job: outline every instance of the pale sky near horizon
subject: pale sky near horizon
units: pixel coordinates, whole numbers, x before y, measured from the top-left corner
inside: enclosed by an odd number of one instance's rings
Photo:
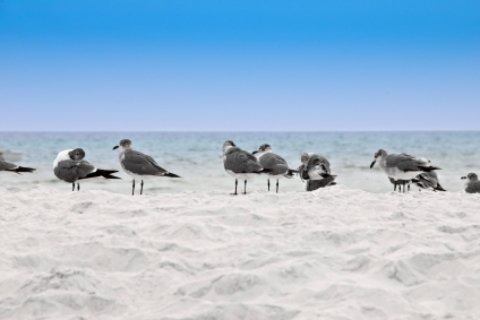
[[[177,1],[118,1],[0,0],[0,131],[170,131],[230,131],[455,130],[479,130],[480,106],[480,1],[468,1],[212,1],[187,0]]]

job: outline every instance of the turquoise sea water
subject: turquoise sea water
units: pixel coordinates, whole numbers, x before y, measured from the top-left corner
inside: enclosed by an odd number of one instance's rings
[[[0,150],[8,150],[21,153],[19,164],[38,168],[37,172],[31,175],[25,174],[21,176],[5,172],[0,174],[1,185],[24,186],[34,186],[47,183],[68,190],[70,185],[56,180],[52,171],[52,163],[58,152],[67,149],[82,147],[86,151],[87,159],[98,167],[120,169],[116,152],[111,149],[120,139],[131,138],[135,149],[151,155],[166,169],[182,176],[181,180],[159,178],[147,182],[146,189],[149,193],[164,192],[205,191],[231,192],[233,187],[233,179],[223,171],[221,147],[224,141],[230,139],[243,149],[252,151],[261,144],[268,143],[273,147],[274,151],[284,157],[293,169],[300,165],[300,156],[302,152],[317,153],[325,156],[330,160],[333,173],[338,175],[337,183],[346,187],[375,192],[388,192],[393,189],[382,172],[368,169],[375,151],[382,147],[390,153],[399,153],[403,152],[430,159],[433,164],[442,168],[439,174],[442,185],[449,191],[461,191],[464,185],[459,177],[469,172],[480,172],[480,132],[274,132],[264,133],[260,132],[242,133],[223,132],[207,133],[181,132],[162,132],[143,133],[136,132],[84,133],[18,133],[0,132]],[[130,179],[127,175],[121,174],[123,181],[84,181],[81,188],[99,188],[129,193]],[[305,188],[299,178],[288,180],[281,180],[280,191],[301,191]],[[256,192],[266,192],[266,178],[259,177],[249,184],[249,190]]]

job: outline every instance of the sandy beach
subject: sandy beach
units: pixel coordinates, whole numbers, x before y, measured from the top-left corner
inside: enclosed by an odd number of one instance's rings
[[[337,186],[310,193],[287,192],[276,195],[260,192],[234,197],[221,190],[202,193],[160,193],[137,197],[96,189],[73,193],[56,188],[33,186],[26,189],[15,187],[1,187],[0,218],[2,253],[0,260],[0,319],[305,319],[479,319],[480,310],[480,196],[456,192],[445,193],[423,192],[377,194]]]

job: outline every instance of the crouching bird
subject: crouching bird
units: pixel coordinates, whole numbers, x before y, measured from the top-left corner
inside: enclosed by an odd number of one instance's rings
[[[77,191],[81,190],[79,180],[88,179],[98,177],[102,177],[106,179],[121,179],[113,174],[119,172],[116,170],[110,170],[98,169],[94,166],[84,159],[86,154],[82,148],[77,148],[75,149],[70,149],[59,152],[53,163],[53,170],[56,177],[61,180],[72,184],[72,191],[74,191],[76,186]]]

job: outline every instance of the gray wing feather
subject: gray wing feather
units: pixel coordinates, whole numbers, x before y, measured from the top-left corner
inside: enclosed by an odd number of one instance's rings
[[[152,157],[137,151],[130,150],[125,152],[124,157],[121,163],[126,170],[139,175],[162,175],[168,172],[158,165],[156,161]]]
[[[281,156],[271,153],[266,153],[259,158],[259,162],[261,166],[262,167],[269,170],[268,174],[278,175],[286,173],[288,170],[288,165],[285,159],[284,160]]]
[[[95,171],[95,167],[85,160],[78,161],[68,160],[63,160],[58,163],[56,168],[54,168],[54,174],[60,179],[67,182],[74,182],[82,178]]]
[[[426,162],[418,159],[406,154],[402,154],[398,155],[388,155],[386,159],[386,167],[396,167],[401,170],[405,172],[416,171],[423,171],[422,168],[428,166]]]
[[[308,164],[307,162],[307,167],[309,171],[315,167],[321,165],[319,166],[323,166],[324,170],[327,174],[330,174],[331,173],[330,168],[330,164],[328,160],[324,157],[319,155],[312,155],[309,159]]]
[[[224,168],[231,171],[235,173],[253,173],[260,172],[263,168],[258,162],[256,158],[251,154],[245,151],[238,148],[230,148],[225,155],[226,158],[224,162]]]
[[[18,168],[18,166],[14,164],[8,162],[2,161],[0,159],[0,171],[5,171],[14,170]]]
[[[468,193],[480,193],[480,181],[471,181],[473,182],[469,182],[465,191]]]

